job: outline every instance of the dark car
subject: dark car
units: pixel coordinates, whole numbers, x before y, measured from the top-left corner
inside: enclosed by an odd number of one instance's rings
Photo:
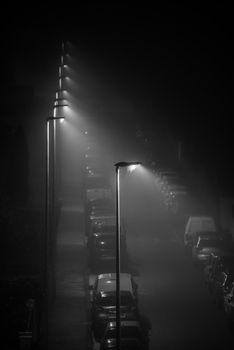
[[[203,271],[205,285],[208,286],[210,281],[211,275],[213,274],[214,270],[216,267],[219,258],[221,253],[216,254],[212,253],[210,254]]]
[[[199,236],[197,243],[193,246],[192,251],[192,260],[195,265],[202,265],[206,264],[209,259],[210,254],[213,253],[218,253],[222,247],[222,243],[223,243],[222,239],[218,237],[212,238],[203,237]]]
[[[116,319],[116,291],[112,292],[101,292],[94,298],[92,312],[93,328],[96,338],[99,338],[101,334],[102,334],[107,322]],[[137,318],[138,309],[135,301],[132,296],[132,294],[128,291],[120,291],[120,314],[121,320],[133,320]]]
[[[100,238],[101,236],[102,235],[106,235],[111,234],[109,235],[114,235],[116,231],[116,226],[112,224],[101,224],[95,226],[92,231],[88,237],[87,243],[87,247],[89,248],[91,254],[93,255],[92,249],[93,250],[94,248],[95,242],[99,236]]]
[[[225,315],[227,319],[229,326],[233,328],[234,324],[234,280],[230,285],[228,290],[227,291],[224,296],[224,307]]]
[[[114,203],[112,199],[110,198],[97,198],[86,202],[85,208],[85,232],[87,236],[90,234],[91,226],[93,217],[105,216],[109,215],[110,216],[114,216],[115,214]]]
[[[121,347],[121,350],[133,349],[138,350],[149,350],[149,332],[144,330],[141,325],[139,321],[121,321],[120,329],[121,337],[120,343]],[[100,344],[100,350],[116,349],[116,322],[109,322],[106,327],[103,337]]]
[[[230,285],[233,283],[234,279],[234,269],[233,271],[227,272],[222,272],[219,274],[214,282],[212,297],[212,298],[214,302],[218,307],[223,309],[224,307],[224,298],[230,289]]]
[[[212,260],[213,263],[210,267],[209,273],[207,276],[207,281],[208,290],[212,293],[213,293],[215,289],[215,285],[216,287],[221,283],[222,285],[222,273],[231,274],[234,269],[234,255],[233,253],[225,252],[227,253],[223,252],[221,253],[223,254],[214,256]]]
[[[89,244],[89,256],[90,264],[93,270],[98,267],[103,267],[102,271],[106,271],[106,269],[112,270],[115,268],[116,260],[116,232],[114,231],[105,232],[97,232],[93,235],[92,240]],[[120,253],[121,255],[121,266],[125,269],[127,265],[128,260],[126,243],[124,235],[121,235]]]

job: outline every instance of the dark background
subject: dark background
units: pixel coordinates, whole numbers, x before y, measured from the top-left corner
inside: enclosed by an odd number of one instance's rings
[[[170,153],[169,142],[175,145],[182,141],[184,156],[190,167],[199,169],[221,192],[232,193],[233,166],[232,107],[231,103],[232,57],[231,3],[227,2],[217,5],[213,3],[184,2],[166,2],[154,5],[134,5],[117,3],[107,4],[103,2],[82,5],[78,2],[73,8],[73,4],[46,4],[42,3],[19,5],[4,5],[2,9],[1,39],[2,45],[1,114],[2,124],[1,151],[3,160],[8,163],[7,172],[11,174],[17,169],[18,173],[16,182],[14,176],[2,175],[2,188],[6,188],[13,193],[20,192],[15,197],[27,199],[28,156],[27,141],[27,134],[39,115],[51,113],[53,100],[57,84],[59,60],[62,41],[70,41],[76,49],[77,61],[86,67],[87,77],[95,79],[103,87],[101,91],[94,88],[88,92],[97,99],[108,98],[107,90],[111,91],[111,95],[124,99],[133,107],[134,113],[130,113],[129,118],[110,116],[107,109],[102,116],[102,124],[127,132],[134,138],[136,129],[140,129],[149,142],[155,158],[163,162],[174,160],[166,155]],[[85,73],[78,70],[81,75],[85,82]],[[11,136],[14,142],[9,142]]]

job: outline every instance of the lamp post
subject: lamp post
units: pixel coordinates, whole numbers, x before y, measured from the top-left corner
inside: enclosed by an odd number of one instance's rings
[[[49,255],[50,233],[50,190],[51,192],[50,185],[51,181],[50,180],[50,122],[54,122],[60,119],[60,122],[64,121],[65,117],[55,117],[51,116],[51,117],[46,118],[46,175],[45,198],[45,243],[44,241],[45,247],[45,286],[45,290],[46,308],[45,306],[46,313],[45,317],[46,325],[46,343],[48,340],[48,320],[49,300],[50,287],[49,282]]]
[[[53,116],[51,116],[52,119],[49,118],[48,127],[48,131],[47,133],[49,137],[49,122],[52,121],[52,131],[53,129],[52,135],[53,139],[51,143],[53,151],[52,165],[51,188],[51,221],[50,225],[51,229],[51,244],[52,252],[51,250],[52,258],[52,294],[54,298],[56,294],[55,268],[56,251],[57,219],[57,203],[58,205],[57,198],[57,120],[60,120],[61,123],[65,119],[63,115],[65,112],[64,107],[69,106],[65,98],[55,98],[54,102],[53,111]]]
[[[138,162],[119,162],[115,164],[116,170],[116,350],[120,350],[121,331],[120,326],[120,318],[121,320],[120,313],[120,274],[120,242],[121,238],[120,225],[120,168],[127,167],[131,170],[133,170],[142,163]]]

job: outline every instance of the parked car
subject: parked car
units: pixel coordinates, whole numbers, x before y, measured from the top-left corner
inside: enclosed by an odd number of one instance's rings
[[[217,234],[217,228],[214,220],[213,217],[207,216],[190,216],[187,222],[185,227],[184,238],[184,242],[185,246],[189,246],[191,247],[194,243],[195,236],[200,232],[208,232],[212,233]]]
[[[216,252],[216,254],[212,253],[210,254],[204,267],[203,273],[205,285],[208,286],[211,276],[213,273],[217,263],[219,257],[221,253],[219,251],[218,255]]]
[[[193,246],[192,251],[192,260],[194,264],[206,264],[208,260],[211,253],[215,253],[219,252],[222,245],[222,239],[217,238],[212,238],[212,239],[199,236],[198,240],[196,245]]]
[[[168,186],[173,185],[181,185],[183,184],[182,180],[177,176],[179,175],[163,175],[160,182],[161,184],[161,190],[164,194],[167,190]]]
[[[177,172],[171,168],[165,167],[159,167],[161,168],[157,168],[156,171],[156,175],[159,177],[161,177],[166,174],[168,175],[169,174],[177,175]]]
[[[142,327],[139,321],[121,321],[120,327],[121,331],[121,339],[120,343],[121,347],[121,350],[132,350],[130,349],[139,350],[149,350],[149,331],[145,331]],[[116,322],[109,322],[106,327],[105,331],[100,343],[100,350],[115,349],[116,343]]]
[[[101,267],[105,270],[111,270],[115,268],[116,258],[116,231],[109,231],[105,232],[95,232],[89,240],[89,257],[90,265],[93,271],[97,268]],[[126,271],[128,261],[127,254],[127,248],[126,244],[125,235],[121,235],[120,249],[121,259],[121,265]]]
[[[90,231],[93,217],[107,216],[107,215],[111,216],[115,215],[114,203],[112,198],[110,197],[111,195],[111,189],[106,189],[102,188],[104,189],[89,189],[85,192],[87,192],[87,196],[85,204],[85,232],[87,236],[90,234]]]
[[[230,284],[229,288],[224,296],[224,310],[229,326],[233,328],[234,324],[234,281]]]
[[[217,254],[223,252],[224,254],[225,246],[224,242],[223,237],[218,231],[214,232],[206,231],[201,231],[203,232],[198,232],[194,234],[193,241],[193,245],[194,247],[197,243],[199,238],[202,239],[211,240],[216,239],[214,240],[219,240],[221,244],[220,247],[220,252],[216,252]]]
[[[89,236],[96,232],[101,227],[106,226],[104,225],[111,226],[115,226],[116,224],[116,218],[114,215],[106,213],[101,213],[103,214],[95,215],[91,215],[89,218],[89,230],[87,235]]]
[[[233,271],[227,272],[222,271],[217,277],[215,281],[214,280],[214,284],[212,296],[213,301],[218,307],[223,309],[224,307],[224,299],[225,295],[229,292],[230,288],[230,286],[234,280],[234,268]]]
[[[210,258],[210,265],[206,266],[204,270],[204,274],[207,269],[206,282],[206,283],[211,294],[214,290],[214,286],[217,280],[221,282],[221,276],[222,272],[229,273],[233,270],[234,262],[234,255],[232,252],[228,252],[222,251],[217,254],[213,254]]]
[[[188,187],[186,185],[182,184],[171,183],[173,184],[168,184],[167,189],[166,188],[167,192],[167,193],[170,197],[174,198],[178,195],[187,195],[188,191]]]
[[[97,275],[95,278],[93,285],[90,286],[91,294],[91,299],[96,298],[94,297],[103,291],[104,292],[115,291],[116,289],[116,273],[114,272],[109,272],[111,273],[106,273]],[[137,293],[138,288],[137,284],[131,274],[127,273],[120,273],[120,289],[125,291],[129,291],[132,295],[133,299],[137,301],[138,295],[138,291]]]
[[[98,275],[96,279],[93,287],[91,299],[92,303],[92,310],[91,310],[93,326],[93,331],[96,339],[100,339],[101,335],[102,335],[106,325],[110,321],[116,319],[116,275],[117,274],[113,273]],[[137,286],[131,275],[126,273],[120,273],[120,315],[122,320],[135,320],[138,316],[137,288]]]
[[[166,205],[169,206],[173,207],[175,205],[176,201],[181,200],[181,197],[187,196],[188,192],[188,188],[184,185],[174,184],[168,184],[165,188],[164,192],[165,200]]]
[[[156,171],[156,175],[155,180],[156,184],[159,188],[160,189],[163,182],[163,175],[164,177],[167,176],[178,176],[177,172],[169,168],[158,168]]]
[[[92,233],[88,236],[87,243],[88,248],[90,251],[94,249],[94,244],[96,237],[97,237],[103,234],[115,234],[116,230],[116,226],[113,224],[107,224],[103,223],[105,224],[98,224],[93,227],[93,229]]]

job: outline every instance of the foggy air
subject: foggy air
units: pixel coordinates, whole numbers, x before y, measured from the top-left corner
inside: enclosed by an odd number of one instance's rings
[[[168,2],[155,7],[124,4],[78,4],[74,11],[70,4],[56,5],[42,4],[29,7],[4,5],[3,14],[9,21],[2,23],[1,146],[0,218],[2,239],[1,266],[1,330],[0,347],[6,350],[26,349],[51,350],[164,349],[229,349],[233,348],[234,310],[234,231],[233,150],[231,96],[230,11],[222,5],[209,7]]]

